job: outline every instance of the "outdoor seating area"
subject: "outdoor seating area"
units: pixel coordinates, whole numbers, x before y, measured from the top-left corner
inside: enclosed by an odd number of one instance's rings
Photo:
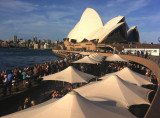
[[[51,81],[51,80],[56,82],[61,81],[62,85],[62,88],[66,88],[68,86],[68,93],[64,94],[64,96],[59,97],[55,97],[56,91],[53,92],[53,101],[51,100],[48,101],[22,111],[11,114],[3,117],[8,118],[15,117],[19,118],[23,117],[23,118],[27,117],[27,114],[30,114],[30,117],[35,117],[33,118],[40,117],[45,117],[49,118],[54,116],[58,118],[61,117],[71,118],[80,117],[80,118],[85,117],[99,118],[101,116],[105,117],[120,118],[127,118],[144,117],[141,115],[145,115],[145,113],[134,114],[134,110],[141,107],[141,105],[146,105],[147,109],[150,104],[150,99],[149,101],[150,94],[153,90],[142,86],[147,85],[155,86],[151,81],[152,79],[151,72],[146,76],[133,71],[129,68],[137,67],[137,65],[132,65],[129,60],[123,59],[122,57],[118,57],[118,55],[114,55],[110,57],[104,57],[96,53],[91,55],[87,56],[82,55],[82,58],[71,62],[68,67],[56,73],[48,75],[43,77],[43,81]],[[105,69],[103,74],[93,73],[99,70]],[[144,111],[139,109],[138,113]],[[110,58],[114,58],[111,60],[106,60]],[[119,69],[116,64],[121,67]],[[109,68],[112,68],[110,72]],[[92,68],[89,69],[90,65]],[[111,66],[114,65],[114,67]]]

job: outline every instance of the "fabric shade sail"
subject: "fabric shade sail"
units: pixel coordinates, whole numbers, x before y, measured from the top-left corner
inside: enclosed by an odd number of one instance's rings
[[[101,59],[99,59],[95,57],[91,56],[89,56],[90,58],[94,60],[99,62],[103,60]]]
[[[84,82],[87,83],[90,79],[95,78],[95,76],[82,72],[78,70],[71,66],[69,66],[69,67],[57,73],[46,76],[43,77],[44,80],[52,80],[63,81],[71,83],[71,84],[76,83],[80,83]]]
[[[8,118],[107,118],[105,117],[112,118],[135,118],[135,116],[134,116],[126,110],[121,108],[108,106],[106,105],[98,104],[92,101],[87,100],[76,92],[73,91],[69,93],[62,98],[54,102],[51,102],[49,105],[48,103],[44,105],[42,104],[41,106],[41,104],[34,107],[29,108],[25,110],[15,113],[5,116],[3,117]]]
[[[89,55],[91,54],[88,52],[80,52],[81,55],[86,55],[84,56]]]
[[[95,56],[99,58],[104,58],[104,56],[102,56],[97,53],[93,54],[93,56]]]
[[[112,61],[123,62],[127,62],[129,61],[125,59],[116,54],[115,54],[111,56],[109,56],[104,60],[107,61]]]
[[[85,63],[94,64],[101,63],[98,61],[94,60],[91,58],[87,56],[83,57],[83,58],[73,62],[71,63]]]
[[[138,86],[146,85],[153,84],[153,83],[149,81],[150,79],[150,78],[141,74],[135,72],[131,70],[127,67],[125,67],[125,68],[117,72],[112,73],[108,74],[107,74],[104,76],[98,79],[105,79],[109,77],[110,75],[114,75],[114,74],[118,76],[122,79],[126,81],[137,85]]]
[[[100,59],[103,59],[105,57],[100,55],[96,53],[94,54],[90,55],[92,56]]]
[[[90,57],[90,58],[97,61],[102,61],[103,59],[103,57],[96,56],[93,54],[92,54],[88,56]]]
[[[135,85],[127,82],[123,80],[117,76],[115,75],[111,75],[113,76],[109,76],[107,79],[97,82],[98,83],[93,83],[79,88],[74,90],[76,91],[84,97],[89,98],[101,98],[101,102],[103,99],[105,102],[105,98],[107,101],[108,99],[117,101],[123,104],[123,106],[127,108],[132,105],[141,104],[151,104],[148,101],[148,95],[150,91],[149,89],[146,89]]]

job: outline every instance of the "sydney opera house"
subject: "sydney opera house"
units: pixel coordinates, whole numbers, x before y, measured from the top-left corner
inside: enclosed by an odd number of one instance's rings
[[[139,38],[139,34],[137,26],[132,26],[134,27],[129,28],[125,20],[125,17],[123,16],[118,16],[110,20],[105,24],[103,24],[103,23],[100,16],[99,15],[94,9],[88,8],[87,8],[82,15],[79,22],[77,23],[73,29],[69,32],[68,37],[64,39],[65,41],[64,43],[67,50],[82,50],[80,49],[87,50],[96,50],[97,48],[101,48],[101,49],[108,46],[112,48],[112,46],[111,45],[116,43],[121,44],[135,43],[139,43],[140,42]]]

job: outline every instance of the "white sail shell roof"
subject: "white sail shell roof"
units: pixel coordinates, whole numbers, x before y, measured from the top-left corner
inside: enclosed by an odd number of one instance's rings
[[[75,39],[77,37],[76,34],[78,34],[79,21],[75,26],[70,32],[68,35],[68,36],[70,39],[71,42],[71,39]]]
[[[109,34],[110,34],[114,31],[121,26],[125,24],[125,22],[123,22],[116,24],[116,25],[109,29],[103,34],[99,37],[99,39],[98,43],[101,43],[105,38],[109,36]]]
[[[106,29],[109,29],[113,27],[118,24],[121,20],[125,18],[124,16],[119,16],[117,17],[116,17],[107,22],[104,26]],[[126,21],[121,21],[124,22]]]
[[[138,30],[137,29],[137,26],[132,26],[127,32],[127,33],[134,29]]]
[[[115,31],[115,30],[123,25],[125,25],[125,27],[129,27],[126,24],[125,17],[123,16],[119,16],[114,18],[109,21],[104,25],[103,24],[101,19],[98,13],[94,10],[90,8],[87,8],[82,15],[80,20],[76,25],[70,32],[68,35],[69,41],[71,41],[71,39],[75,39],[78,43],[83,41],[85,39],[89,40],[87,41],[96,40],[94,39],[98,40],[98,43],[102,43],[109,35],[110,34]],[[122,33],[126,33],[125,36],[127,33],[127,28],[124,28],[124,32]],[[127,37],[126,39],[123,40],[127,40]]]
[[[76,39],[78,43],[79,42],[80,42],[85,38],[91,33],[95,31],[101,27],[103,26],[102,20],[101,19],[98,13],[94,10],[90,8],[87,8],[82,15],[80,20],[77,24],[71,31],[68,36],[69,39]]]
[[[101,43],[105,37],[106,37],[112,32],[124,23],[126,21],[121,22],[123,23],[119,23],[123,18],[124,20],[124,16],[120,16],[116,17],[107,22],[103,27],[101,27],[95,31],[88,35],[88,37],[86,37],[86,39],[91,40],[95,39],[99,39],[99,43]]]

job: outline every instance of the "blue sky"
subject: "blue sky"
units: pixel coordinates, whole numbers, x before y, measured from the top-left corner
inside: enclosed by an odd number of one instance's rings
[[[111,19],[119,15],[126,16],[126,21],[129,27],[131,27],[135,25],[138,26],[140,37],[141,42],[154,43],[158,43],[158,37],[160,37],[160,7],[159,9],[160,1],[158,0],[79,0],[81,1],[75,0],[0,0],[0,39],[5,40],[9,38],[11,39],[15,33],[19,38],[28,39],[28,38],[32,39],[33,36],[37,36],[40,39],[50,39],[53,41],[58,39],[61,40],[68,35],[70,31],[75,25],[79,20],[82,14],[86,8],[92,8],[96,10],[99,14],[104,24]]]

